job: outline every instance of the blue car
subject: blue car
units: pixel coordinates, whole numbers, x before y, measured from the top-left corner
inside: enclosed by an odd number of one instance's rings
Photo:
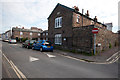
[[[50,41],[46,40],[41,40],[36,42],[32,45],[32,49],[40,50],[41,52],[44,51],[52,51],[53,53],[53,45]]]

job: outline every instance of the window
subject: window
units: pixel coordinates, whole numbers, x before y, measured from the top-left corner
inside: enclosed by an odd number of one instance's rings
[[[62,17],[59,17],[55,19],[55,28],[63,27],[62,26]]]
[[[48,40],[48,38],[45,39]]]
[[[38,36],[40,36],[40,33],[38,33]]]
[[[48,33],[45,34],[48,35]]]
[[[32,32],[30,32],[30,36],[32,36]]]
[[[43,37],[45,34],[46,33],[43,33]]]
[[[23,32],[20,32],[20,35],[23,35]]]
[[[61,45],[62,43],[62,39],[61,34],[56,34],[55,37],[55,44],[57,44]]]
[[[80,21],[80,17],[78,15],[77,17],[77,23],[81,22]]]

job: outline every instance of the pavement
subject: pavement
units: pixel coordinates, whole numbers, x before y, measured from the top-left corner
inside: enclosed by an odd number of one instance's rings
[[[0,40],[0,80],[2,77],[2,42]]]
[[[120,57],[120,50],[119,50],[120,48],[119,47],[114,47],[115,48],[109,49],[110,50],[105,51],[94,56],[87,56],[87,55],[84,55],[79,53],[65,52],[60,50],[54,50],[57,53],[65,56],[68,56],[86,61],[86,62],[98,62],[98,63],[103,63],[103,62],[111,62],[111,63],[117,61],[119,58]],[[111,62],[111,61],[113,61]]]
[[[3,63],[5,64],[3,70],[6,71],[6,73],[3,74],[4,78],[8,77],[11,75],[12,78],[16,78],[16,76],[19,78],[25,78],[25,77],[29,80],[29,78],[118,78],[118,64],[117,62],[110,64],[95,64],[87,63],[79,59],[72,57],[71,57],[67,55],[66,56],[61,54],[60,55],[61,51],[56,50],[52,52],[41,52],[37,50],[28,49],[24,48],[21,47],[21,44],[9,44],[5,42],[3,42],[2,50],[3,54]],[[5,76],[5,75],[9,73],[9,75],[7,76]],[[8,67],[7,69],[5,68]],[[12,75],[15,74],[17,75]],[[64,51],[63,53],[65,53]],[[7,70],[8,68],[9,70]]]

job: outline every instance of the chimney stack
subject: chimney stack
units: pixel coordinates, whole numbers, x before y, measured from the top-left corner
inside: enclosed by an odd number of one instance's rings
[[[95,16],[94,21],[97,22],[97,16]]]
[[[89,10],[87,10],[87,14],[88,18],[90,15],[89,14]]]
[[[76,10],[74,11],[79,11],[79,8],[76,6],[75,6],[72,8]]]

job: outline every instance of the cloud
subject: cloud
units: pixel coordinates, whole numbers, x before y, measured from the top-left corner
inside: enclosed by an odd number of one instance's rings
[[[8,27],[20,25],[27,27],[25,28],[30,28],[32,26],[41,27],[43,30],[48,29],[48,23],[47,19],[50,14],[53,10],[57,3],[60,3],[67,6],[73,8],[71,7],[75,6],[75,5],[79,7],[80,13],[84,8],[84,12],[85,14],[87,10],[89,10],[90,16],[90,17],[94,18],[94,16],[96,16],[98,17],[98,21],[102,22],[104,21],[105,23],[109,22],[113,22],[113,26],[114,25],[116,29],[118,25],[118,19],[117,21],[118,15],[118,10],[117,12],[118,4],[118,0],[86,0],[54,0],[1,0],[2,8],[2,20],[4,28],[3,27],[3,32],[10,28]]]

